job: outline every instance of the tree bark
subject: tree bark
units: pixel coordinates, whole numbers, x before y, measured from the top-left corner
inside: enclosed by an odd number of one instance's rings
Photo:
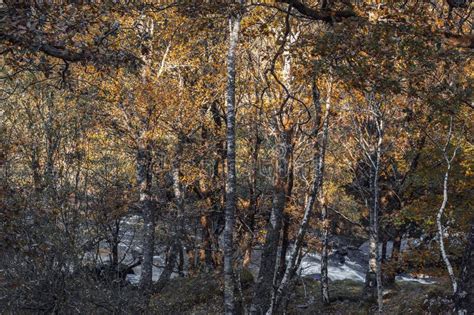
[[[201,247],[199,250],[200,254],[199,255],[200,265],[203,266],[205,272],[210,272],[214,266],[212,254],[211,228],[209,222],[209,216],[206,212],[205,214],[201,215],[200,220],[202,234],[201,232]]]
[[[280,82],[286,93],[286,97],[281,108],[283,113],[277,114],[275,129],[277,133],[276,147],[277,153],[273,188],[272,207],[269,221],[266,230],[266,236],[258,275],[254,291],[254,294],[250,311],[253,314],[261,314],[266,312],[270,307],[272,298],[276,292],[274,288],[279,278],[277,263],[278,247],[280,239],[280,235],[285,206],[288,198],[287,194],[291,186],[290,181],[290,162],[292,154],[292,146],[293,128],[292,124],[288,118],[291,113],[291,105],[287,102],[292,89],[291,56],[289,48],[296,38],[290,35],[290,25],[289,21],[291,6],[289,6],[286,18],[285,42],[282,47],[283,61],[283,84]],[[286,256],[286,252],[281,254]]]
[[[283,213],[286,201],[286,185],[288,177],[289,161],[291,153],[291,141],[292,135],[291,130],[285,130],[279,133],[279,145],[273,196],[271,213],[269,222],[266,229],[267,233],[261,259],[260,268],[255,287],[254,296],[250,310],[252,314],[260,314],[265,312],[269,307],[273,288],[273,284],[276,270],[277,252],[280,236]]]
[[[324,199],[323,191],[324,171],[324,164],[325,152],[328,140],[329,126],[329,116],[332,87],[332,78],[330,78],[328,84],[326,103],[326,110],[323,123],[323,137],[321,147],[322,156],[320,159],[321,167],[320,165],[321,173],[321,183],[320,194],[323,200],[321,213],[322,231],[322,242],[321,265],[321,295],[323,304],[330,304],[329,295],[329,287],[328,264],[328,240],[330,223],[328,217],[327,205]]]
[[[136,179],[139,192],[139,202],[144,222],[143,231],[143,261],[141,271],[140,287],[147,291],[151,289],[152,285],[152,274],[154,250],[155,228],[155,216],[150,193],[152,176],[151,171],[151,147],[147,140],[143,138],[139,139],[136,158]]]
[[[249,192],[249,201],[247,227],[249,229],[246,234],[244,242],[244,253],[243,266],[246,267],[250,264],[252,256],[253,235],[255,220],[255,215],[257,211],[257,207],[258,195],[257,191],[258,173],[258,161],[260,145],[260,141],[258,127],[256,120],[254,123],[254,134],[255,138],[252,153],[252,171],[250,187]]]
[[[323,223],[322,232],[322,239],[321,268],[321,295],[323,304],[327,305],[330,303],[329,290],[328,262],[328,244],[329,226],[330,226],[327,214],[327,206],[326,202],[323,202],[321,215],[322,225]]]
[[[325,160],[325,153],[328,139],[329,129],[330,95],[332,91],[332,82],[330,79],[328,87],[328,97],[326,103],[326,110],[323,122],[323,132],[320,140],[316,140],[315,145],[314,165],[315,167],[315,176],[308,200],[305,206],[304,215],[297,234],[294,245],[290,253],[290,257],[282,279],[271,302],[271,304],[266,313],[271,314],[277,311],[280,306],[282,301],[286,296],[296,271],[301,261],[300,257],[301,249],[310,219],[312,215],[313,209],[323,183]],[[321,106],[319,98],[319,92],[315,81],[313,87],[313,100],[316,112],[315,135],[319,129]]]
[[[155,239],[155,216],[151,196],[152,174],[152,147],[150,139],[148,139],[146,126],[141,126],[140,134],[137,136],[136,161],[136,179],[139,195],[139,204],[143,218],[143,237],[142,241],[143,245],[143,262],[141,268],[141,273],[140,286],[145,292],[145,296],[148,296],[152,288],[152,278],[153,262]],[[140,23],[137,29],[139,38],[141,39],[141,59],[144,65],[140,72],[143,84],[144,85],[148,83],[148,77],[151,64],[151,56],[153,48],[152,41],[154,30],[153,21],[144,15],[140,16]]]
[[[448,201],[448,184],[449,174],[451,167],[451,163],[455,157],[457,149],[457,147],[454,151],[452,157],[448,157],[447,150],[450,143],[451,138],[452,134],[452,118],[451,118],[449,130],[446,143],[442,151],[443,157],[446,163],[446,170],[444,175],[443,186],[443,200],[441,205],[438,211],[436,219],[438,232],[438,237],[441,255],[446,266],[452,285],[453,293],[456,294],[457,290],[457,281],[453,269],[446,252],[444,244],[444,237],[443,239],[444,230],[442,224],[442,217]]]
[[[185,222],[184,218],[185,212],[185,198],[180,176],[181,176],[181,162],[180,160],[183,153],[183,149],[185,137],[181,134],[179,134],[177,143],[175,149],[175,157],[172,163],[172,170],[173,188],[177,210],[177,226],[174,225],[173,228],[175,231],[175,235],[173,241],[176,242],[173,249],[178,251],[178,271],[180,276],[184,276],[183,270],[184,264],[183,249],[183,241],[185,233]]]
[[[381,246],[382,244],[381,259],[381,263],[385,263],[387,256],[386,258],[387,254],[387,240],[385,239],[384,238],[382,242]]]
[[[235,82],[236,76],[236,55],[239,33],[241,16],[240,12],[231,14],[229,21],[229,45],[227,59],[227,84],[226,107],[227,129],[226,133],[227,137],[227,157],[226,195],[225,216],[224,239],[224,304],[225,314],[234,314],[236,310],[235,307],[234,286],[233,273],[233,232],[234,228],[236,201],[236,167],[235,163],[236,151],[235,124],[235,92],[236,86]]]
[[[120,220],[121,219],[115,219],[113,223],[113,227],[111,227],[111,234],[112,234],[110,239],[111,255],[111,265],[116,268],[120,267],[119,266],[119,254],[118,250],[119,244],[120,221]]]
[[[400,233],[401,232],[397,230],[396,233],[396,235],[393,241],[393,247],[392,251],[391,260],[395,262],[395,263],[399,263],[401,251],[401,247],[402,239]]]
[[[374,95],[370,94],[367,98],[369,105],[369,109],[372,121],[376,129],[375,131],[376,137],[374,143],[368,147],[363,144],[363,149],[370,166],[370,174],[369,178],[370,190],[369,228],[369,264],[366,279],[364,293],[368,299],[372,299],[376,298],[378,306],[378,313],[382,315],[383,303],[383,294],[381,268],[381,262],[379,248],[379,204],[380,200],[379,191],[379,178],[384,128],[384,120],[380,102],[376,100]],[[361,144],[367,142],[361,141]]]
[[[172,244],[169,249],[168,254],[167,260],[164,268],[158,280],[154,286],[154,292],[160,292],[166,285],[169,281],[170,279],[177,261],[179,250],[181,249],[179,245],[179,241],[177,239],[173,239],[172,241],[171,239]]]
[[[279,284],[282,279],[283,276],[286,269],[286,258],[288,250],[289,244],[289,228],[290,224],[289,220],[290,220],[289,216],[286,212],[285,214],[284,212],[282,220],[282,224],[281,241],[280,251],[276,284]]]

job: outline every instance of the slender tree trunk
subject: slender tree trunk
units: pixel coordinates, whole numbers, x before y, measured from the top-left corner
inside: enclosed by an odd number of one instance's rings
[[[385,239],[383,239],[382,243],[381,260],[382,263],[385,263],[387,254],[387,240]]]
[[[383,136],[383,123],[381,119],[379,111],[377,114],[377,133],[378,137],[377,141],[376,150],[373,179],[373,231],[371,232],[375,241],[375,245],[376,273],[377,293],[378,313],[382,315],[383,305],[383,289],[382,284],[381,263],[381,259],[379,249],[379,239],[378,241],[379,233],[379,196],[379,175],[381,155]]]
[[[211,231],[210,233],[211,228],[209,223],[209,219],[208,214],[203,214],[200,219],[201,229],[202,230],[201,237],[202,240],[201,245],[199,257],[200,263],[204,268],[205,272],[210,272],[213,268],[214,264],[213,263],[212,250]]]
[[[321,216],[323,226],[322,235],[322,243],[321,266],[321,295],[323,304],[327,305],[330,303],[329,290],[328,262],[328,244],[329,226],[330,226],[327,214],[327,206],[326,202],[323,202]]]
[[[114,226],[112,230],[111,248],[112,258],[111,263],[114,268],[118,271],[119,265],[119,255],[118,251],[119,241],[120,223],[120,219],[116,219],[114,223]]]
[[[275,287],[280,277],[277,266],[278,258],[278,248],[285,206],[288,199],[288,194],[290,185],[290,161],[292,154],[292,147],[293,127],[290,122],[285,120],[291,112],[291,104],[286,103],[284,108],[283,119],[279,119],[280,128],[276,128],[278,136],[277,143],[277,160],[273,191],[272,206],[269,223],[266,230],[267,232],[261,259],[259,271],[254,291],[254,295],[250,311],[253,314],[265,313],[270,307],[272,303],[271,300],[275,293]],[[283,80],[286,93],[291,94],[292,87],[291,59],[290,46],[297,39],[288,32],[285,45],[283,53]],[[285,265],[286,261],[286,249],[283,245],[279,263]],[[286,21],[287,32],[290,27],[288,14]]]
[[[400,230],[397,229],[396,232],[395,239],[394,237],[393,243],[392,254],[390,260],[397,264],[398,264],[401,258],[401,247],[402,239]]]
[[[449,173],[451,168],[451,164],[448,160],[447,168],[444,176],[443,185],[443,199],[442,204],[438,212],[436,220],[437,224],[438,233],[438,237],[441,255],[446,266],[452,285],[453,293],[456,293],[457,289],[457,281],[451,264],[447,255],[446,250],[444,244],[444,237],[443,239],[444,230],[442,224],[442,217],[447,204],[448,198],[448,183]]]
[[[177,226],[173,226],[173,229],[175,229],[175,235],[173,241],[175,242],[174,247],[172,245],[172,250],[178,250],[178,271],[180,276],[184,276],[183,269],[184,262],[183,251],[183,240],[185,233],[185,224],[184,217],[185,213],[184,192],[181,181],[180,175],[180,171],[181,165],[180,160],[183,153],[184,136],[180,134],[175,149],[175,157],[172,164],[172,168],[173,188],[177,210]]]
[[[276,284],[278,285],[280,282],[283,276],[286,269],[287,263],[286,265],[286,260],[289,244],[289,230],[290,224],[289,219],[290,221],[289,215],[286,213],[283,214],[282,225],[281,240],[280,255],[278,264],[278,268]]]
[[[152,286],[152,274],[154,250],[155,228],[155,220],[150,191],[151,185],[151,148],[145,139],[139,139],[136,160],[136,177],[139,194],[139,202],[144,221],[143,232],[143,262],[141,268],[141,272],[140,287],[146,291],[150,290]]]
[[[152,162],[152,156],[150,139],[147,139],[146,131],[146,127],[142,125],[142,130],[137,138],[136,165],[136,178],[139,195],[139,203],[144,221],[142,241],[143,245],[143,262],[141,266],[141,273],[140,286],[145,292],[145,297],[148,298],[152,288],[152,280],[153,262],[155,239],[155,219],[154,208],[152,204],[151,192],[152,174],[151,166]],[[141,58],[144,64],[141,71],[141,76],[143,85],[147,84],[150,71],[152,51],[153,51],[152,40],[154,32],[154,26],[153,22],[149,17],[142,15],[137,29],[141,42]]]
[[[277,279],[274,285],[278,286],[282,279],[285,272],[287,266],[286,261],[289,245],[290,215],[284,211],[282,221],[283,225],[282,225],[280,257],[278,267]],[[293,154],[291,154],[290,158],[288,179],[286,191],[286,204],[290,204],[292,194],[294,179],[294,175]]]
[[[366,153],[370,167],[370,187],[371,201],[369,215],[369,264],[366,276],[365,291],[366,296],[371,299],[376,298],[378,306],[378,313],[382,315],[383,301],[383,294],[381,268],[381,263],[379,247],[379,198],[379,178],[382,148],[384,125],[382,114],[379,102],[371,98],[369,102],[371,106],[370,111],[372,114],[372,120],[376,128],[376,140],[372,149],[366,148]]]
[[[248,267],[251,261],[252,256],[253,234],[254,227],[255,221],[255,215],[257,211],[257,204],[258,196],[257,192],[258,168],[258,161],[260,142],[259,134],[258,130],[257,121],[254,121],[254,131],[255,137],[254,144],[252,152],[252,171],[250,187],[249,192],[249,202],[247,226],[248,230],[245,237],[243,266]]]
[[[275,179],[271,213],[269,223],[266,230],[267,232],[261,259],[260,267],[254,292],[254,296],[250,311],[254,314],[260,314],[265,312],[269,307],[273,289],[273,283],[276,272],[277,252],[280,236],[283,213],[286,201],[286,185],[288,177],[289,161],[291,153],[291,131],[284,130],[280,134],[278,154]]]
[[[184,258],[185,248],[183,244],[183,242],[181,242],[179,250],[178,265],[178,273],[180,277],[184,277],[185,276],[184,269]]]
[[[239,12],[230,16],[229,21],[229,46],[227,60],[227,93],[226,97],[227,139],[227,166],[226,189],[225,221],[224,234],[224,302],[225,314],[235,314],[234,280],[233,279],[233,244],[234,216],[236,205],[236,167],[235,163],[236,151],[235,126],[235,87],[236,71],[235,67],[236,59],[236,52],[237,48],[241,16]]]
[[[374,226],[376,241],[376,271],[377,289],[377,293],[378,313],[381,314],[383,313],[383,293],[382,280],[381,259],[379,249],[378,235],[379,231],[379,225],[378,221],[379,213],[379,186],[378,182],[380,163],[381,152],[382,136],[383,135],[379,134],[379,142],[377,148],[376,167],[374,179],[374,215]]]
[[[315,145],[314,166],[315,164],[315,176],[308,200],[305,206],[304,215],[297,234],[294,245],[291,250],[289,260],[282,279],[271,302],[271,304],[266,313],[271,314],[277,311],[280,306],[282,301],[286,296],[296,271],[301,261],[300,257],[301,249],[303,242],[316,200],[322,187],[323,182],[325,159],[325,153],[328,141],[329,125],[330,100],[329,96],[332,90],[332,81],[329,82],[328,96],[326,104],[326,110],[323,122],[323,132],[320,140],[316,140]],[[321,106],[319,98],[319,91],[314,81],[313,90],[313,100],[317,114],[315,128],[315,134],[319,128],[319,123],[321,110]]]
[[[377,177],[375,167],[372,165],[370,173],[370,191],[372,195],[371,198],[371,206],[369,210],[369,261],[368,270],[366,274],[365,285],[365,294],[368,299],[376,299],[377,279],[376,275],[377,271],[378,242],[377,216],[375,211],[377,204],[375,201],[375,192],[378,188],[378,181],[374,179]]]
[[[326,110],[323,123],[323,132],[322,147],[321,151],[323,154],[321,161],[321,183],[320,194],[323,200],[321,213],[322,229],[322,242],[321,265],[321,295],[323,304],[330,304],[329,293],[328,259],[328,243],[330,223],[328,217],[327,204],[325,200],[323,192],[324,170],[324,153],[326,149],[328,139],[329,127],[329,116],[332,88],[332,76],[329,80],[328,85],[326,101]]]
[[[169,249],[168,254],[168,255],[165,266],[158,280],[154,286],[154,292],[160,292],[166,285],[169,281],[173,272],[175,266],[177,262],[178,255],[179,249],[180,251],[179,241],[175,239],[174,239],[170,241],[172,242],[172,244]]]

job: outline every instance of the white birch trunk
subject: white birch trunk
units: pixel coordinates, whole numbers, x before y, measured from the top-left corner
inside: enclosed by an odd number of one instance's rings
[[[447,255],[446,250],[444,244],[442,219],[448,200],[448,185],[449,173],[451,168],[451,164],[455,157],[456,156],[457,148],[455,149],[451,158],[448,157],[447,151],[450,144],[451,139],[452,135],[452,118],[451,118],[447,140],[442,152],[444,158],[447,166],[446,171],[444,175],[443,186],[443,200],[441,205],[438,211],[436,220],[437,224],[439,243],[441,255],[444,262],[446,266],[451,282],[454,295],[457,291],[457,281],[451,264]]]
[[[233,268],[233,242],[234,216],[236,204],[236,167],[235,162],[236,150],[235,127],[235,88],[236,71],[235,67],[236,59],[236,54],[240,25],[241,15],[239,13],[231,15],[229,19],[229,46],[227,58],[227,92],[226,97],[227,135],[227,166],[226,189],[225,221],[224,234],[224,302],[225,314],[236,314],[234,291]]]
[[[446,172],[444,176],[443,187],[443,201],[438,211],[436,220],[437,224],[439,243],[441,255],[444,262],[446,266],[451,281],[453,292],[456,293],[457,289],[457,283],[452,266],[447,255],[446,250],[444,245],[443,230],[443,226],[441,221],[448,199],[448,192],[447,194],[448,186],[448,181],[449,173],[451,166],[449,162],[448,164]]]

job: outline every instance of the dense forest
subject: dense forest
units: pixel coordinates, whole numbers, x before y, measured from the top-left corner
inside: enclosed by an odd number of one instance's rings
[[[380,1],[346,0],[284,0],[262,1],[229,0],[123,1],[0,1],[0,314],[474,314],[474,202],[473,3],[469,0]]]

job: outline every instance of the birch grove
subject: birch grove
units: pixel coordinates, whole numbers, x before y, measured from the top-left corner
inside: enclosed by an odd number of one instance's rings
[[[296,0],[236,1],[41,2],[3,1],[0,6],[0,309],[7,314],[249,314],[412,314],[471,314],[474,294],[472,276],[474,166],[472,85],[473,13],[471,1],[354,1]]]

